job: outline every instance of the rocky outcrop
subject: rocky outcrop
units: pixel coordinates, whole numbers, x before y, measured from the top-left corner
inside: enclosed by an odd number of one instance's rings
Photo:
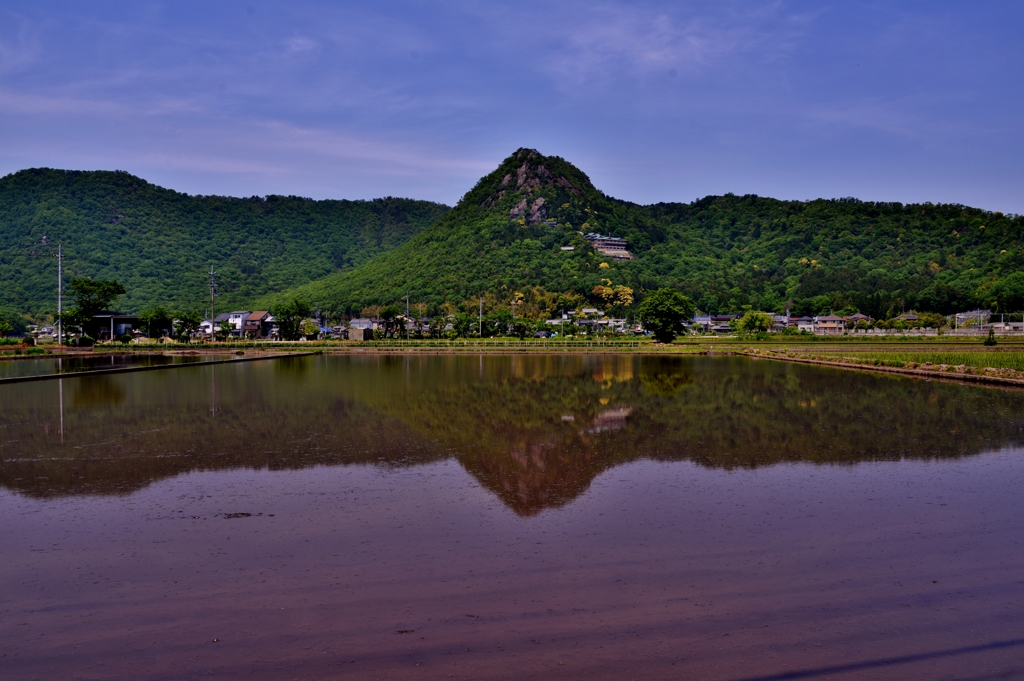
[[[528,203],[527,199],[523,199],[510,210],[510,219],[514,220],[522,217],[527,210]]]
[[[547,218],[546,200],[542,197],[538,197],[531,204],[528,199],[523,199],[510,210],[510,219],[514,220],[522,218],[531,224],[539,223]]]
[[[479,204],[482,209],[490,209],[495,207],[510,193],[520,193],[526,202],[521,201],[510,210],[510,219],[525,219],[532,223],[541,222],[548,217],[547,199],[533,197],[545,187],[556,186],[569,192],[576,197],[581,197],[584,192],[565,176],[553,174],[543,161],[543,157],[533,150],[521,149],[513,157],[519,164],[515,171],[507,173],[501,178],[498,191],[485,199]]]
[[[535,200],[531,206],[529,215],[527,219],[529,223],[538,223],[546,219],[547,215],[547,210],[545,206],[546,200],[542,197]]]

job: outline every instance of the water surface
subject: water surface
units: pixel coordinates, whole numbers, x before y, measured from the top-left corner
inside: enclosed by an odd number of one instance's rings
[[[826,678],[1021,678],[1024,671],[1024,555],[1019,494],[1024,479],[1024,393],[737,358],[578,357],[460,357],[309,357],[159,372],[72,378],[0,387],[0,543],[0,673],[5,678],[367,678]]]
[[[116,354],[93,355],[78,355],[66,357],[9,358],[0,360],[0,379],[27,376],[39,376],[87,371],[145,366],[154,366],[184,364],[200,361],[206,361],[219,357],[207,355],[173,355],[128,353]]]

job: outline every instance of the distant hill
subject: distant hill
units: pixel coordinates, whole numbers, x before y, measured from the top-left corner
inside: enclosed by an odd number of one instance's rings
[[[119,307],[135,312],[158,303],[175,309],[208,305],[208,273],[211,263],[218,273],[220,310],[249,306],[260,296],[294,287],[335,272],[351,269],[404,243],[445,214],[449,207],[431,202],[392,198],[365,201],[318,201],[297,197],[274,196],[245,198],[193,196],[161,188],[125,172],[28,169],[0,178],[0,307],[40,315],[56,310],[56,243],[63,243],[66,275],[120,280],[128,290]]]
[[[349,271],[335,272],[271,300],[295,295],[341,314],[356,313],[365,306],[409,300],[435,308],[444,302],[470,304],[469,299],[487,293],[489,307],[505,305],[517,291],[525,295],[524,309],[541,315],[574,300],[601,304],[601,291],[617,285],[632,287],[637,295],[660,286],[673,286],[690,295],[704,311],[737,311],[744,306],[781,311],[789,302],[794,312],[813,313],[856,309],[879,318],[911,308],[949,313],[978,305],[1016,311],[1024,308],[1024,218],[952,204],[871,203],[850,199],[783,201],[755,196],[710,196],[694,202],[642,206],[608,197],[593,186],[586,174],[564,160],[521,148],[483,179],[443,218],[398,248]],[[578,232],[593,232],[625,238],[635,260],[619,263],[594,251]]]

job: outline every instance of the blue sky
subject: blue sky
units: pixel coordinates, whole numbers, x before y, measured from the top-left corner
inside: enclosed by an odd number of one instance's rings
[[[532,2],[214,2],[59,2],[6,0],[0,8],[0,175],[29,167],[127,170],[160,185],[195,194],[262,195],[272,193],[328,198],[416,197],[454,203],[481,176],[521,145],[564,157],[588,173],[599,188],[616,197],[643,203],[692,200],[708,194],[751,193],[789,199],[853,196],[867,200],[954,202],[1024,214],[1024,2]]]

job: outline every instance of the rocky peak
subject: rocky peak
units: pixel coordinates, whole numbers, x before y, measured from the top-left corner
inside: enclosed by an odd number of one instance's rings
[[[581,197],[583,193],[579,187],[562,173],[552,171],[548,159],[531,149],[520,149],[502,164],[506,171],[498,184],[497,191],[487,197],[479,204],[481,208],[488,209],[496,207],[508,194],[519,193],[522,199],[509,210],[510,219],[524,219],[531,223],[541,222],[547,218],[547,206],[551,200],[537,194],[553,194],[547,190],[566,191],[574,197]],[[561,159],[552,159],[560,164],[565,165]]]

